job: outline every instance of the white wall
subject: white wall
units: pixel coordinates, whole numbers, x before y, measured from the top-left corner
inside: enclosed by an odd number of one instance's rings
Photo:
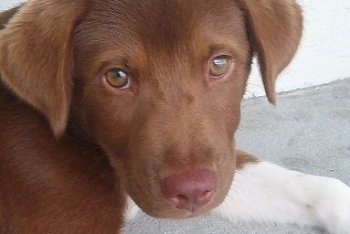
[[[350,0],[299,0],[304,9],[304,33],[301,45],[295,58],[288,68],[282,73],[277,83],[277,89],[279,92],[292,90],[321,84],[328,83],[337,79],[350,78]],[[260,95],[264,94],[263,89],[256,66],[249,81],[249,86],[247,91],[248,95]]]
[[[327,83],[336,80],[350,77],[350,0],[299,0],[303,7],[305,20],[303,40],[298,53],[291,64],[282,74],[277,84],[277,90],[281,92]],[[247,94],[249,96],[259,96],[264,94],[258,70],[255,66],[250,79]],[[4,9],[21,1],[22,0],[0,0],[0,9]]]
[[[21,2],[23,2],[23,0],[0,0],[0,9],[6,9],[17,4]]]

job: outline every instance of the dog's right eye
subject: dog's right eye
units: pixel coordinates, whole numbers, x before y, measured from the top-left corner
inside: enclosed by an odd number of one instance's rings
[[[120,69],[114,69],[107,71],[105,74],[105,78],[109,85],[110,85],[115,88],[120,89],[126,89],[130,88],[131,84],[131,81],[129,75],[124,71]]]

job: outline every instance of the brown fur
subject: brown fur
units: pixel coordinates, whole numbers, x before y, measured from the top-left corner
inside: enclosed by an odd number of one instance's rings
[[[254,157],[242,152],[236,152],[232,142],[240,117],[240,104],[249,72],[253,53],[258,55],[266,91],[270,101],[275,103],[274,84],[277,76],[293,57],[301,36],[301,16],[299,7],[292,1],[264,0],[252,1],[248,0],[190,1],[175,0],[167,1],[158,0],[136,1],[32,0],[21,7],[0,33],[0,72],[1,76],[0,93],[0,233],[116,233],[121,228],[126,192],[130,195],[145,212],[158,217],[184,218],[182,211],[175,208],[163,197],[160,187],[161,180],[171,174],[189,170],[208,169],[215,172],[217,181],[217,190],[209,203],[195,211],[192,215],[200,215],[217,206],[225,197],[233,178],[234,170],[243,168],[246,163],[258,162]],[[231,53],[236,67],[229,78],[208,86],[205,73],[207,61],[215,53]],[[133,83],[132,89],[125,91],[114,89],[102,82],[103,72],[112,67],[122,68],[132,75]],[[3,25],[17,10],[2,13],[0,19]]]
[[[16,13],[17,13],[20,8],[21,7],[16,7],[9,9],[2,12],[1,11],[0,18],[0,30],[3,29],[11,17]]]

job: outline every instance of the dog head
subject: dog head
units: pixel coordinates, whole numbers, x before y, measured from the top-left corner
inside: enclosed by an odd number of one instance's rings
[[[25,4],[0,34],[0,70],[2,81],[22,99],[46,116],[54,134],[58,138],[64,134],[69,118],[87,136],[105,151],[125,190],[144,211],[154,216],[180,218],[196,215],[206,212],[222,202],[231,184],[236,166],[234,135],[240,119],[240,104],[249,73],[253,55],[257,54],[267,96],[270,102],[275,103],[275,78],[288,64],[294,55],[300,40],[302,23],[300,8],[293,0],[280,1],[276,0],[210,0],[206,1],[192,0],[145,0],[115,0],[75,1],[33,0]]]

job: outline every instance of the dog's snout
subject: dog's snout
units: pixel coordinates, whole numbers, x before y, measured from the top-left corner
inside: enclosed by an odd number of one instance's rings
[[[191,171],[180,174],[171,175],[162,181],[162,191],[166,199],[168,199],[176,208],[186,210],[193,212],[197,209],[207,204],[211,199],[215,191],[216,187],[216,177],[214,172],[210,170],[198,170],[196,171]]]

